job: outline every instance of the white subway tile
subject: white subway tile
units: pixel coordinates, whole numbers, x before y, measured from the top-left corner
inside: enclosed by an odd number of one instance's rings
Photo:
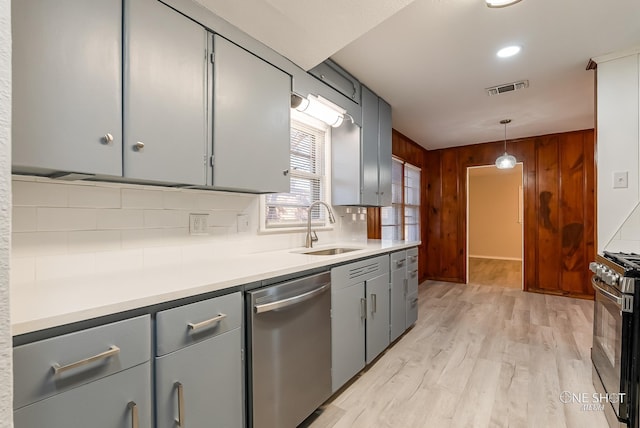
[[[104,208],[120,208],[121,202],[120,189],[116,188],[80,185],[70,185],[68,187],[69,207],[81,207]]]
[[[232,227],[237,225],[237,218],[238,212],[234,211],[210,211],[209,214],[208,225],[211,227]]]
[[[97,212],[97,229],[139,229],[144,227],[144,217],[143,210],[123,209],[99,209]]]
[[[173,228],[184,227],[188,227],[189,221],[187,213],[176,210],[144,210],[144,228],[163,228],[168,227]]]
[[[11,226],[12,232],[22,232],[37,231],[37,212],[35,207],[30,207],[12,206],[12,213]]]
[[[122,198],[122,207],[127,208],[161,209],[163,208],[163,192],[157,190],[135,189],[125,188],[121,190]]]
[[[78,254],[58,256],[37,257],[36,261],[36,280],[41,281],[90,275],[95,273],[95,253],[86,253],[84,254]],[[91,284],[87,284],[89,287]]]
[[[12,184],[12,195],[13,205],[22,206],[55,207],[66,207],[68,204],[68,195],[67,186],[63,183],[59,183],[19,181],[14,180]]]
[[[20,232],[12,234],[12,246],[11,251],[12,257],[31,257],[55,255],[59,255],[66,254],[68,250],[67,242],[68,236],[68,232]]]
[[[198,194],[196,193],[179,190],[167,190],[163,192],[163,206],[165,209],[184,210],[193,210],[197,209]]]
[[[98,252],[119,250],[121,247],[121,231],[101,230],[95,230],[93,231],[80,231],[68,232],[68,239],[69,253],[77,253]]]
[[[95,230],[97,223],[96,209],[70,208],[37,208],[37,225],[38,231],[61,231],[84,230]]]
[[[204,192],[198,195],[197,204],[197,208],[205,210],[231,210],[240,212],[248,208],[252,204],[253,200],[259,197],[256,195],[240,195],[231,193],[227,194],[215,193],[204,193]]]
[[[137,249],[151,247],[156,247],[164,245],[165,241],[163,233],[163,229],[137,229],[133,230],[124,230],[121,232],[122,236],[122,249]]]

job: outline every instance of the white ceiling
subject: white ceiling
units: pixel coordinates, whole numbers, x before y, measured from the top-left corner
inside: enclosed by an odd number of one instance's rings
[[[428,149],[432,149],[499,140],[503,139],[504,127],[498,123],[503,118],[513,119],[507,130],[507,138],[518,138],[594,127],[594,72],[584,70],[590,58],[640,45],[640,0],[524,0],[507,8],[491,9],[486,7],[483,0],[352,0],[348,1],[330,0],[312,2],[308,0],[247,0],[240,2],[217,0],[197,0],[210,9],[307,70],[329,56],[390,103],[393,110],[393,127]],[[490,97],[485,94],[484,88],[527,78],[531,86],[523,90]],[[514,58],[498,59],[495,54],[498,49],[510,44],[522,45],[522,52]]]

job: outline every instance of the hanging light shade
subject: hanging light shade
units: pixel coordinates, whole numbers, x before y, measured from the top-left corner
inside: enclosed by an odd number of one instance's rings
[[[509,169],[514,168],[516,163],[516,158],[512,155],[507,154],[506,141],[506,125],[512,121],[509,119],[504,119],[499,122],[504,125],[504,154],[500,156],[496,159],[495,164],[498,169]]]

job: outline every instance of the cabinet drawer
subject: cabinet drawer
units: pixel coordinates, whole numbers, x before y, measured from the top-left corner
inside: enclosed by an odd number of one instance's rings
[[[418,293],[408,294],[406,302],[407,307],[406,312],[406,328],[408,328],[412,325],[415,324],[418,318]]]
[[[402,250],[404,251],[400,251],[392,253],[390,258],[391,262],[391,270],[395,270],[404,268],[407,264],[407,258],[406,251]]]
[[[151,428],[151,374],[150,361],[113,375],[87,384],[24,407],[14,412],[14,428],[68,428],[72,427],[95,428],[128,428],[135,426],[142,428]],[[138,425],[134,425],[132,418],[136,417]],[[137,415],[134,415],[134,404]]]
[[[418,263],[418,250],[416,247],[406,250],[407,263],[408,267],[409,270],[413,269],[417,269]]]
[[[148,314],[139,317],[121,321],[20,346],[13,348],[14,366],[14,410],[31,403],[113,374],[150,360],[150,318]]]
[[[161,356],[214,336],[221,334],[241,326],[242,312],[241,294],[238,292],[227,295],[159,312],[156,317],[157,350],[156,355]]]
[[[413,294],[418,292],[418,272],[417,267],[416,269],[407,271],[407,283],[408,285],[407,289],[407,293],[408,295]]]
[[[359,261],[345,265],[333,268],[331,271],[332,293],[338,290],[360,282],[366,281],[389,272],[389,255],[384,255]]]

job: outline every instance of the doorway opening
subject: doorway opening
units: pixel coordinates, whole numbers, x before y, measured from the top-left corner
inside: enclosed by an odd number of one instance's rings
[[[493,166],[467,167],[467,284],[500,286],[510,288],[523,289],[523,164],[518,162],[513,169],[499,169]]]

